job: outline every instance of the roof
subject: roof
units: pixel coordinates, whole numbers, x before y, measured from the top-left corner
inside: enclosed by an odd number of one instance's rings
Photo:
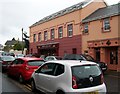
[[[29,27],[33,27],[45,22],[49,21],[56,18],[64,15],[72,12],[77,10],[82,9],[83,6],[87,5],[87,3],[88,3],[93,0],[86,0],[83,2],[81,2],[72,6],[57,12],[46,17],[45,17],[39,21],[35,23],[31,26]]]
[[[56,60],[52,61],[49,61],[45,63],[57,63],[62,64],[67,66],[71,66],[84,65],[93,64],[97,64],[95,63],[90,61],[86,61],[74,60]]]
[[[93,21],[100,19],[109,17],[117,15],[120,15],[120,3],[113,5],[107,7],[101,8],[97,10],[90,15],[81,21],[84,22],[82,23]]]
[[[7,45],[14,45],[16,42],[17,41],[7,40],[8,41],[4,44]]]
[[[30,57],[24,57],[22,58],[18,58],[16,59],[21,59],[26,61],[37,60],[44,60],[42,58]]]

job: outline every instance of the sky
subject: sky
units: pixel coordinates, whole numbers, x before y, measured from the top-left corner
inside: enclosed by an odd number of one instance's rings
[[[28,37],[29,35],[29,28],[31,25],[45,17],[57,12],[61,10],[71,6],[80,2],[85,1],[83,0],[0,0],[0,44],[4,45],[7,40],[12,40],[13,36],[17,41],[17,39],[22,40],[22,27],[24,32],[27,32]],[[120,0],[103,0],[109,5],[117,4]]]

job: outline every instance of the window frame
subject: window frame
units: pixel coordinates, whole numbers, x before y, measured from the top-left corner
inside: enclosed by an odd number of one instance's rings
[[[44,31],[44,41],[47,41],[48,39],[48,31]]]
[[[89,26],[88,25],[90,24],[86,23],[84,24],[84,28],[83,32],[84,34],[88,34],[89,32]]]
[[[53,29],[55,28],[51,29],[51,40],[54,40],[55,36],[55,29]]]
[[[67,33],[68,37],[72,37],[73,35],[73,24],[71,23],[72,24],[68,24],[67,27]]]
[[[63,38],[63,26],[59,26],[61,27],[58,27],[58,38]]]
[[[105,32],[110,31],[110,18],[107,18],[103,19],[103,31]],[[106,27],[107,26],[109,27]]]
[[[39,32],[38,35],[38,41],[41,42],[42,38],[41,40],[42,36],[41,38],[41,32]]]
[[[33,42],[36,42],[36,34],[33,34]]]

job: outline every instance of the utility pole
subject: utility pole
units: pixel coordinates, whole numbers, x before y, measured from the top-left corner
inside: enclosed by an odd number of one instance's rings
[[[23,53],[23,27],[22,29],[22,55]]]

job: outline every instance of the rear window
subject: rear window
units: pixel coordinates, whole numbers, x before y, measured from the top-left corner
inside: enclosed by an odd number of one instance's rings
[[[89,78],[91,76],[99,76],[101,73],[101,71],[98,66],[94,65],[86,65],[82,66],[76,66],[72,67],[72,74],[77,77],[81,79],[82,78]]]
[[[14,61],[16,59],[14,57],[10,56],[4,56],[0,58],[4,61]]]
[[[79,56],[81,55],[73,54],[69,54],[65,56],[64,56],[63,60],[83,60],[83,57]]]
[[[41,60],[36,60],[32,61],[28,61],[28,65],[31,66],[38,66],[42,65],[45,61]]]

